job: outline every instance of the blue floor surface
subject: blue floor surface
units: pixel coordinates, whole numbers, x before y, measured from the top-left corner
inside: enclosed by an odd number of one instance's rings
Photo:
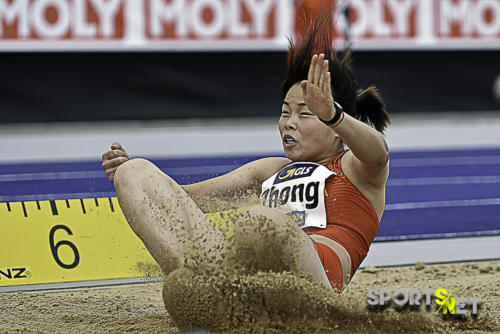
[[[480,150],[464,150],[397,152],[391,154],[390,176],[387,186],[386,208],[376,241],[500,234],[500,149],[482,149]],[[9,202],[116,196],[113,185],[109,182],[101,167],[101,161],[89,162],[0,164],[0,202]],[[200,181],[226,173],[248,162],[264,156],[222,157],[170,159],[152,161],[180,184],[187,184]]]

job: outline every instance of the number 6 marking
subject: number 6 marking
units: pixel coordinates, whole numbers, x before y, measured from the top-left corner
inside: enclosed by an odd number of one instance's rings
[[[67,226],[63,225],[56,225],[50,230],[49,237],[49,243],[51,250],[53,256],[58,265],[66,269],[71,269],[76,267],[79,263],[80,258],[78,250],[74,244],[67,240],[62,240],[58,242],[54,245],[54,234],[58,229],[62,229],[66,231],[69,236],[73,234],[71,230]],[[58,251],[59,247],[65,245],[69,246],[72,250],[74,254],[74,261],[70,264],[66,264],[61,261],[58,255]]]

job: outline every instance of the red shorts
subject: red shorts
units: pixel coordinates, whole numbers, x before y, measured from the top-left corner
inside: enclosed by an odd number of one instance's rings
[[[354,273],[359,265],[357,257],[352,258],[351,253],[358,254],[362,253],[359,249],[359,244],[348,233],[344,233],[342,228],[334,228],[328,225],[326,229],[322,229],[311,227],[302,230],[310,237],[314,244],[317,252],[320,258],[328,278],[333,288],[340,293],[345,289]]]
[[[336,292],[340,293],[343,289],[343,272],[341,262],[339,258],[335,252],[331,248],[327,246],[312,240],[318,254],[322,263],[328,278],[332,287]]]

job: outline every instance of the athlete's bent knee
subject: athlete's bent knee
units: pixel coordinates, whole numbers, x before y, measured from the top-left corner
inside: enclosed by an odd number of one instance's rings
[[[291,217],[280,211],[276,209],[271,208],[264,206],[256,206],[251,208],[247,211],[250,217],[257,219],[265,217],[267,222],[276,226],[296,226],[296,224]]]
[[[140,158],[136,158],[128,161],[119,166],[116,171],[114,177],[114,185],[118,188],[123,187],[129,185],[136,184],[137,182],[141,183],[144,176],[149,175],[148,171],[152,171],[152,170],[157,168],[154,164],[147,160]]]

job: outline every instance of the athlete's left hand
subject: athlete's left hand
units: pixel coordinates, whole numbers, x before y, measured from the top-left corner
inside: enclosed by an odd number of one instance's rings
[[[301,82],[301,86],[303,91],[303,97],[310,111],[314,113],[319,118],[324,121],[329,121],[333,119],[335,111],[334,106],[334,102],[331,90],[331,75],[328,69],[328,60],[325,60],[324,54],[319,55],[315,54],[312,58],[308,74],[308,79]]]

